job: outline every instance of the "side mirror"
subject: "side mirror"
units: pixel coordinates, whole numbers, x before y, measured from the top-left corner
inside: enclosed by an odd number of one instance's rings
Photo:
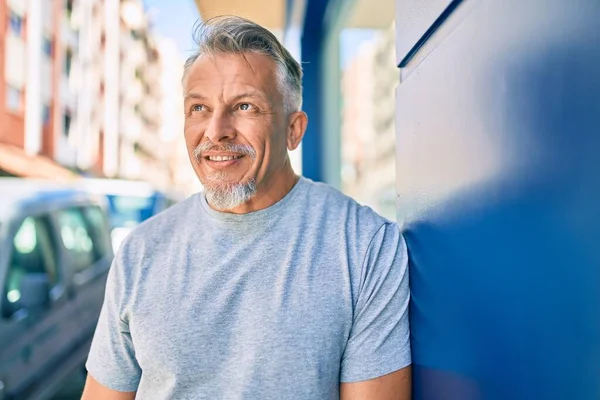
[[[23,276],[20,286],[21,297],[19,301],[19,305],[24,308],[31,311],[46,308],[50,303],[50,283],[47,275],[43,273],[31,273]]]

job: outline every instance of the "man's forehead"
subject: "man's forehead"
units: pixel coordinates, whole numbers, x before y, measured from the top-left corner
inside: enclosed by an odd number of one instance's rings
[[[244,94],[260,97],[272,92],[277,87],[277,78],[272,60],[266,56],[257,54],[247,53],[249,54],[228,54],[202,55],[190,66],[190,70],[185,83],[186,98],[198,98],[210,96],[210,92],[215,90],[227,92],[231,96],[237,96]]]
[[[252,53],[236,53],[232,54],[226,53],[217,53],[215,54],[203,54],[198,57],[190,67],[190,77],[197,75],[201,78],[207,74],[225,76],[239,76],[250,75],[259,78],[275,78],[275,63],[268,56]]]

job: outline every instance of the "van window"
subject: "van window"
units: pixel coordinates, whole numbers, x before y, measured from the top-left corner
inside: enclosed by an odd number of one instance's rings
[[[10,263],[7,273],[3,295],[2,316],[9,317],[21,308],[19,302],[21,298],[21,282],[26,275],[32,273],[39,273],[46,274],[52,288],[58,281],[58,273],[55,243],[48,217],[28,217],[22,222],[13,239]]]
[[[96,260],[94,252],[94,244],[91,233],[84,217],[80,209],[76,208],[62,210],[57,213],[60,233],[63,246],[67,251],[72,262],[76,272],[80,272],[92,266]]]
[[[108,225],[107,216],[101,208],[97,206],[88,206],[81,209],[89,227],[89,231],[92,237],[95,260],[96,262],[112,252],[110,237],[110,233]]]

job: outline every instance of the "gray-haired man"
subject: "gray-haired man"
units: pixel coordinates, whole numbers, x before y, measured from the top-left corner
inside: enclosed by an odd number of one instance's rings
[[[286,152],[297,148],[306,130],[307,116],[301,110],[301,67],[269,31],[249,21],[234,17],[220,17],[201,24],[198,33],[199,52],[187,61],[183,81],[185,96],[185,137],[192,165],[205,190],[141,225],[125,240],[111,268],[104,305],[87,364],[89,376],[83,399],[131,399],[135,397],[159,399],[339,399],[409,399],[411,361],[407,310],[409,298],[406,246],[397,226],[329,187],[295,175]]]

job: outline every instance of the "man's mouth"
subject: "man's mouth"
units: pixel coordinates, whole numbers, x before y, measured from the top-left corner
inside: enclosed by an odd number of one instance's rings
[[[205,158],[211,161],[221,162],[226,161],[230,161],[242,158],[245,155],[225,155],[227,156],[221,155],[209,155],[211,156],[206,156]]]

